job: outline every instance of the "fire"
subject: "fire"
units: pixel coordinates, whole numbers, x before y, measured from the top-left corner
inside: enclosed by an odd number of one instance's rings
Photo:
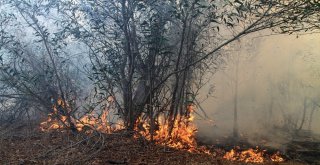
[[[143,136],[148,140],[153,140],[157,144],[177,149],[181,149],[186,150],[190,152],[196,152],[200,153],[211,154],[209,150],[204,147],[198,147],[195,137],[197,130],[196,126],[193,124],[194,118],[193,112],[194,112],[192,104],[187,106],[188,115],[178,115],[171,128],[169,123],[164,116],[159,116],[156,121],[158,121],[158,125],[156,130],[151,135],[151,127],[148,121],[139,119],[136,124],[136,130],[139,134]]]
[[[62,115],[60,109],[65,107],[65,106],[61,98],[59,97],[56,104],[53,104],[52,107],[53,112],[48,115],[48,120],[41,123],[40,124],[40,129],[43,131],[51,130],[60,129],[64,128],[67,124],[68,126],[67,117],[64,115]]]
[[[225,154],[223,158],[232,161],[242,161],[248,163],[262,163],[266,161],[267,161],[265,154],[266,150],[264,150],[260,151],[257,146],[257,149],[253,149],[251,148],[247,150],[243,151],[236,151],[236,149],[233,149]],[[280,156],[279,152],[275,154],[274,154],[270,157],[271,161],[276,162],[282,162],[285,160]]]
[[[76,126],[78,131],[83,131],[85,127],[88,127],[92,129],[87,131],[95,130],[99,132],[105,133],[109,133],[112,132],[112,128],[113,129],[109,124],[107,120],[107,114],[108,114],[105,110],[101,115],[100,117],[97,117],[93,114],[88,114],[82,117],[77,121],[76,122]]]
[[[277,153],[276,153],[272,155],[271,155],[270,159],[274,162],[284,162],[284,157],[283,159],[278,151]]]
[[[123,129],[123,125],[120,123],[114,126],[114,125],[109,123],[107,119],[108,115],[108,111],[104,110],[101,115],[96,115],[92,113],[91,114],[87,114],[83,116],[79,119],[77,120],[70,116],[70,120],[67,120],[67,116],[65,116],[66,112],[64,111],[68,111],[66,103],[63,101],[61,97],[59,97],[55,103],[53,98],[52,100],[51,100],[53,104],[52,107],[53,112],[48,115],[48,119],[40,124],[40,129],[43,131],[48,131],[52,130],[63,129],[67,126],[69,126],[71,121],[74,125],[75,125],[77,130],[80,131],[84,131],[88,133],[92,132],[94,130],[98,131],[102,133],[110,133],[116,130]],[[88,127],[91,129],[86,129],[86,127]]]
[[[237,153],[233,148],[232,150],[226,153],[223,158],[228,160],[235,161],[237,160],[239,153]]]
[[[193,124],[194,118],[193,114],[194,110],[192,104],[187,106],[188,115],[178,115],[171,128],[169,123],[164,116],[158,116],[156,126],[153,126],[153,132],[151,129],[150,120],[143,120],[139,118],[136,123],[135,130],[137,132],[148,140],[153,141],[157,144],[177,149],[181,149],[186,150],[190,152],[195,152],[202,153],[211,154],[209,150],[206,149],[206,147],[198,147],[195,138],[195,134],[197,130],[196,126]],[[93,114],[88,114],[80,118],[79,120],[71,119],[78,131],[85,131],[86,133],[90,133],[94,130],[98,131],[102,133],[111,133],[117,130],[124,129],[123,124],[119,123],[115,125],[110,125],[107,119],[108,113],[109,112],[105,111],[98,117]],[[42,131],[48,131],[53,130],[62,129],[69,125],[67,121],[67,117],[59,114],[58,106],[53,105],[54,112],[48,115],[47,121],[41,123],[40,127]],[[58,100],[57,104],[61,104],[64,102]],[[86,129],[87,126],[91,129]],[[138,137],[136,133],[135,137]]]
[[[135,134],[136,139],[140,135],[150,141],[153,141],[157,144],[177,149],[189,151],[189,152],[202,153],[209,155],[215,155],[203,146],[198,146],[195,137],[195,133],[197,132],[197,128],[194,124],[193,106],[189,105],[187,108],[188,115],[178,115],[174,121],[174,123],[170,125],[168,119],[163,115],[156,118],[153,126],[151,126],[150,119],[146,119],[138,118],[135,127],[135,131],[139,134]],[[62,129],[69,125],[67,121],[71,121],[76,127],[78,131],[83,131],[87,133],[92,133],[93,130],[103,133],[111,133],[117,130],[124,129],[124,124],[120,121],[115,125],[109,123],[107,118],[108,116],[108,111],[103,111],[101,115],[98,116],[92,113],[84,116],[77,120],[71,118],[71,120],[67,120],[67,117],[59,113],[58,106],[53,106],[53,113],[49,114],[47,121],[41,123],[39,128],[43,131]],[[238,152],[235,148],[225,154],[222,158],[233,161],[242,161],[248,163],[262,163],[266,161],[265,150],[261,151],[257,148],[255,149],[250,149]],[[274,162],[283,162],[284,160],[278,152],[270,156],[270,160]],[[58,101],[58,104],[63,105],[64,102]]]
[[[196,147],[196,143],[194,135],[197,130],[195,126],[191,124],[192,118],[178,116],[179,119],[174,121],[174,124],[170,135],[169,132],[169,127],[168,123],[166,123],[160,124],[159,130],[155,132],[157,133],[156,134],[154,138],[160,144],[167,145],[167,146],[179,149],[188,149],[191,151],[195,149]]]
[[[117,130],[123,129],[123,124],[119,123],[118,122],[116,126],[109,124],[109,123],[107,119],[107,112],[103,112],[100,116],[101,117],[97,117],[93,114],[89,114],[85,115],[78,120],[76,120],[72,118],[71,120],[75,125],[77,130],[80,131],[84,131],[88,133],[93,132],[91,131],[95,130],[102,133],[109,133],[113,132]],[[43,131],[48,131],[53,130],[62,129],[69,125],[67,121],[67,117],[62,115],[59,115],[52,113],[48,115],[48,117],[47,121],[41,123],[39,128]],[[90,128],[91,129],[86,129],[86,127]]]
[[[197,144],[195,138],[195,134],[197,130],[194,124],[192,123],[194,118],[192,114],[188,116],[178,116],[174,123],[170,134],[168,121],[163,118],[165,117],[158,117],[158,128],[154,130],[154,132],[151,136],[150,129],[150,125],[148,121],[143,120],[139,118],[136,124],[135,130],[138,132],[148,140],[152,140],[156,142],[156,144],[164,145],[170,147],[178,149],[186,149],[191,152],[197,150]],[[119,129],[123,129],[123,124],[119,123],[115,126],[111,127],[107,119],[108,112],[103,112],[100,117],[96,117],[92,114],[88,114],[82,117],[78,120],[72,119],[78,131],[88,131],[84,127],[90,127],[89,131],[96,130],[102,133],[110,133]],[[54,112],[48,115],[47,121],[41,123],[40,127],[42,131],[47,131],[61,129],[65,128],[68,124],[66,116],[59,115],[56,107],[54,107]]]
[[[42,131],[53,130],[60,129],[64,128],[64,124],[63,126],[62,122],[65,123],[66,123],[66,116],[60,116],[59,120],[57,115],[56,117],[54,113],[52,113],[48,115],[48,117],[47,121],[40,123],[40,128]]]
[[[182,116],[178,116],[176,121],[175,119],[171,132],[171,135],[169,130],[170,128],[169,123],[161,117],[158,117],[159,125],[157,131],[156,129],[153,135],[151,135],[150,130],[150,125],[146,121],[142,121],[140,120],[138,125],[142,125],[143,129],[138,131],[140,132],[139,133],[149,140],[153,139],[157,144],[165,145],[173,148],[182,149],[192,149],[196,148],[195,134],[196,130],[197,130],[195,126],[191,123],[192,119],[187,117]],[[140,128],[136,127],[136,131]]]
[[[163,115],[158,116],[154,121],[154,125],[151,126],[150,119],[146,119],[138,118],[135,127],[135,131],[139,134],[135,134],[136,139],[140,135],[150,141],[153,141],[157,144],[191,152],[208,154],[209,155],[214,155],[205,146],[198,146],[195,137],[195,133],[197,132],[197,128],[194,124],[193,105],[187,105],[187,115],[178,115],[171,125],[169,124],[169,120]],[[78,131],[83,131],[87,133],[92,133],[94,130],[103,133],[111,133],[117,130],[125,129],[123,123],[119,122],[115,125],[109,123],[107,118],[108,116],[108,111],[103,111],[101,115],[89,114],[85,115],[77,120],[71,117],[68,121],[66,116],[62,115],[60,108],[64,106],[62,101],[58,99],[57,105],[53,105],[53,112],[48,115],[47,121],[41,123],[40,127],[42,131],[46,131],[62,129],[69,125],[69,121],[73,122]],[[234,149],[226,153],[222,158],[233,161],[242,161],[248,163],[262,163],[266,161],[265,154],[265,150],[261,151],[258,149],[250,149],[239,152]],[[270,156],[271,161],[276,162],[282,162],[284,161],[279,152]]]

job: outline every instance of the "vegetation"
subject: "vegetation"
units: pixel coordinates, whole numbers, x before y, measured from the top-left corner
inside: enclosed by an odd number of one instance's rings
[[[190,107],[195,105],[199,91],[208,81],[208,74],[213,74],[223,61],[224,53],[223,48],[251,33],[268,29],[276,33],[294,33],[319,30],[320,2],[313,0],[217,0],[213,1],[201,0],[147,0],[55,0],[3,0],[0,4],[0,83],[1,87],[0,104],[0,123],[15,123],[22,120],[38,121],[49,113],[75,135],[82,134],[83,126],[88,123],[83,119],[93,112],[99,114],[94,119],[111,127],[119,126],[130,131],[138,131],[148,132],[148,137],[153,141],[162,125],[166,125],[166,135],[170,138],[175,132],[176,125],[183,124],[189,126],[194,109]],[[99,132],[97,127],[89,127],[92,132]],[[204,111],[199,110],[198,115],[206,116]],[[108,122],[103,121],[107,118],[103,115],[108,113]],[[238,137],[237,129],[233,136]],[[235,103],[235,115],[237,108]]]

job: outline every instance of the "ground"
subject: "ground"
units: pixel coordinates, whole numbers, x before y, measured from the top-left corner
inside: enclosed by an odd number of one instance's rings
[[[224,164],[228,165],[239,164],[247,164],[243,162],[235,162],[227,161],[222,158],[224,151],[216,148],[211,150],[216,152],[212,155],[201,153],[191,153],[187,151],[172,149],[164,146],[156,145],[148,141],[141,137],[134,138],[130,132],[126,131],[121,131],[110,134],[106,134],[92,133],[88,135],[80,134],[75,135],[67,131],[63,131],[41,132],[33,127],[23,126],[12,128],[4,127],[0,128],[0,164],[88,164],[92,165],[101,164],[137,164],[141,165],[150,164],[200,164],[204,165],[209,164]],[[288,165],[298,165],[303,164],[292,161],[287,161],[279,164]],[[267,162],[263,164],[275,164],[277,163]]]

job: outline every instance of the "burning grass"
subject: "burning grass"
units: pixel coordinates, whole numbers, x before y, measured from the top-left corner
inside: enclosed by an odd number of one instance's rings
[[[157,127],[158,127],[158,129],[154,131],[153,135],[150,130],[151,126],[147,123],[149,122],[139,120],[137,125],[141,125],[143,129],[136,128],[137,131],[144,137],[149,140],[153,140],[158,144],[165,146],[172,147],[170,148],[182,149],[190,151],[190,152],[197,151],[197,144],[195,138],[195,134],[197,130],[195,126],[192,122],[193,120],[193,116],[189,117],[182,116],[178,116],[173,125],[171,130],[170,132],[170,127],[169,123],[165,120],[164,121],[164,117],[159,117],[158,119],[159,123]]]
[[[265,150],[254,149],[242,150],[241,152],[240,148],[233,149],[227,153],[222,150],[213,148],[210,149],[205,146],[198,146],[195,136],[198,128],[194,124],[193,107],[188,105],[187,115],[178,115],[175,119],[173,123],[169,123],[168,119],[160,115],[151,122],[150,119],[140,117],[135,124],[134,132],[131,132],[129,136],[124,138],[123,141],[113,141],[111,145],[109,139],[107,144],[106,138],[112,137],[117,134],[122,137],[129,132],[121,128],[121,124],[113,125],[107,120],[108,114],[108,110],[99,115],[93,114],[87,114],[78,119],[71,118],[71,120],[67,120],[67,116],[61,114],[58,107],[54,105],[52,113],[48,115],[48,119],[40,124],[40,130],[43,132],[52,133],[52,131],[59,134],[69,126],[71,121],[75,125],[81,138],[79,142],[75,142],[71,145],[80,145],[92,143],[95,153],[100,153],[111,148],[116,144],[120,146],[125,145],[124,152],[128,152],[132,155],[131,150],[135,150],[136,146],[129,147],[128,140],[131,143],[141,143],[140,149],[137,149],[140,152],[148,152],[149,148],[153,151],[156,148],[157,152],[172,153],[183,153],[188,152],[191,154],[206,155],[207,161],[215,161],[223,159],[229,161],[237,162],[254,163],[279,162],[285,161],[279,153],[274,154],[270,156],[265,154]],[[126,164],[130,162],[128,158],[122,160],[123,156],[121,158],[117,158],[118,163]],[[101,162],[102,158],[97,160],[93,159],[89,156],[90,160],[95,160],[92,162],[100,162],[97,164],[103,164],[106,162]],[[163,159],[159,156],[159,161],[155,164],[162,163]],[[90,148],[87,152],[92,152]],[[145,155],[138,157],[147,157]],[[108,156],[108,153],[103,154]],[[120,148],[113,148],[116,150]]]
[[[115,124],[110,124],[107,119],[107,112],[103,112],[102,114],[97,117],[96,115],[92,114],[88,114],[81,117],[80,119],[76,120],[72,118],[71,121],[75,124],[76,128],[79,132],[83,132],[92,133],[93,130],[102,133],[111,133],[117,130],[123,129],[123,125],[119,123]],[[67,117],[63,115],[58,115],[58,114],[54,112],[49,114],[47,120],[41,123],[40,122],[40,127],[41,131],[46,132],[54,130],[62,130],[69,126],[69,124],[66,119],[67,119]]]
[[[137,164],[141,165],[146,164],[196,164],[227,164],[233,165],[244,164],[244,162],[234,161],[229,161],[223,158],[225,150],[216,148],[210,148],[210,154],[192,152],[181,149],[177,149],[158,144],[152,143],[146,138],[142,136],[134,137],[134,132],[129,132],[124,130],[120,130],[107,134],[103,134],[96,132],[88,134],[86,133],[73,134],[69,131],[55,130],[44,132],[37,130],[31,130],[24,124],[8,131],[8,127],[0,129],[1,136],[0,139],[0,164],[88,164],[92,165],[101,164]],[[286,162],[280,164],[289,165],[301,165],[298,163]],[[270,161],[266,161],[260,164],[275,164]]]
[[[204,147],[198,147],[195,138],[195,134],[197,129],[193,122],[194,117],[192,113],[193,111],[192,106],[187,106],[189,107],[188,111],[191,114],[182,116],[177,116],[175,121],[171,126],[164,116],[159,116],[156,118],[157,124],[152,127],[150,120],[139,118],[136,123],[135,131],[136,133],[134,137],[139,138],[137,137],[142,136],[149,141],[153,141],[157,144],[177,149],[187,150],[190,152],[196,152],[200,153],[203,152],[209,154],[209,151],[204,149]],[[104,111],[101,115],[88,114],[83,116],[77,120],[72,118],[71,121],[76,127],[79,132],[92,133],[92,131],[96,131],[100,133],[111,133],[122,129],[121,124],[113,125],[107,120],[108,111]],[[53,112],[48,115],[48,119],[40,124],[40,129],[45,132],[55,130],[61,130],[70,125],[68,121],[66,116],[60,114],[59,111],[58,106],[54,105],[53,108]]]
[[[284,162],[284,158],[281,156],[279,152],[275,153],[274,154],[270,156],[265,154],[266,150],[260,150],[257,146],[256,149],[251,148],[246,150],[241,151],[237,151],[241,149],[238,146],[237,149],[233,149],[225,154],[223,157],[224,159],[232,161],[239,161],[249,163],[263,163],[268,161],[277,162]]]
[[[135,131],[132,137],[137,141],[143,139],[143,143],[151,144],[155,144],[164,147],[163,152],[168,152],[168,148],[172,151],[173,148],[177,152],[182,152],[187,151],[192,154],[206,155],[216,160],[218,157],[225,160],[237,162],[254,163],[279,162],[285,162],[281,155],[277,153],[270,155],[265,154],[265,150],[254,149],[242,150],[233,149],[230,151],[225,153],[221,150],[212,149],[210,150],[205,146],[198,146],[195,137],[197,129],[193,122],[194,117],[191,112],[189,116],[179,116],[178,115],[171,128],[170,125],[163,115],[157,118],[157,126],[151,126],[149,120],[143,120],[139,118],[136,124]],[[92,134],[94,129],[97,133],[110,134],[121,131],[122,127],[112,127],[107,120],[107,113],[105,112],[97,118],[92,113],[84,116],[78,120],[71,120],[76,123],[77,130],[86,134]],[[54,130],[60,130],[64,128],[64,125],[69,125],[67,124],[64,116],[57,118],[52,117],[58,114],[50,114],[47,121],[41,123],[41,130],[46,132]],[[151,129],[155,129],[153,133],[151,133]],[[86,130],[86,126],[91,129]],[[152,141],[155,143],[150,143]]]

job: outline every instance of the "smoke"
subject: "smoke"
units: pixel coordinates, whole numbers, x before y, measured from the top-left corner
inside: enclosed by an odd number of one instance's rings
[[[301,126],[301,130],[310,130],[315,133],[320,133],[320,121],[316,119],[320,118],[320,108],[315,104],[319,104],[320,96],[320,34],[309,34],[300,36],[288,35],[279,35],[263,37],[258,37],[254,36],[235,43],[232,50],[228,50],[226,62],[216,74],[208,86],[215,85],[215,89],[214,96],[207,99],[202,103],[202,107],[206,112],[210,118],[214,120],[214,125],[209,124],[206,120],[198,119],[197,123],[199,126],[198,135],[205,138],[210,141],[214,141],[220,138],[230,137],[232,135],[235,100],[235,83],[238,82],[237,99],[238,123],[240,136],[245,138],[254,145],[258,145],[263,143],[272,147],[281,148],[290,136],[290,131],[297,129]],[[200,101],[209,89],[203,87],[202,94],[199,98]],[[238,80],[236,80],[237,66],[238,64]],[[303,121],[304,108],[306,113]]]

